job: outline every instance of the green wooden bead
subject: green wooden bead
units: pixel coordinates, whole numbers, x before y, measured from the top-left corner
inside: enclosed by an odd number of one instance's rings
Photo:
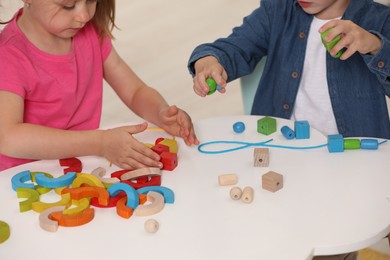
[[[207,77],[206,82],[208,85],[210,90],[209,91],[207,94],[207,95],[211,95],[212,94],[216,91],[217,87],[217,85],[215,81],[215,80],[212,79],[212,78],[208,78]]]
[[[331,28],[321,33],[321,39],[323,44],[327,50],[327,51],[331,51],[336,44],[340,41],[341,37],[342,36],[338,35],[330,41],[328,43],[325,39],[326,37],[333,28]],[[332,57],[337,58],[338,58],[342,55],[343,51],[341,49],[337,54]]]
[[[356,149],[360,149],[360,140],[358,139],[344,139],[344,149],[347,150]]]

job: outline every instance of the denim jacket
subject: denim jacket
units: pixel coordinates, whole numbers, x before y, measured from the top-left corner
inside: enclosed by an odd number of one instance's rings
[[[272,116],[290,119],[301,78],[301,73],[303,69],[308,34],[313,16],[304,12],[295,0],[262,0],[261,5],[248,16],[244,18],[242,25],[233,29],[232,33],[226,38],[221,38],[212,43],[199,45],[192,53],[188,65],[191,74],[194,75],[194,62],[202,57],[211,55],[217,58],[228,74],[228,82],[251,73],[261,58],[267,55],[267,62],[255,96],[251,114]],[[334,58],[328,53],[326,58],[327,78],[331,102],[339,133],[346,137],[373,137],[390,139],[390,124],[385,95],[390,96],[390,8],[369,0],[350,0],[350,3],[342,18],[351,21],[379,37],[382,41],[382,48],[375,56],[369,55],[363,55],[357,52],[348,59],[344,61]]]

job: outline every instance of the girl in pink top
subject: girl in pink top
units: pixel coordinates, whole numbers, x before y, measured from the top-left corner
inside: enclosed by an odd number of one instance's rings
[[[108,130],[96,130],[99,126],[102,106],[103,77],[129,108],[142,118],[162,128],[172,135],[182,137],[187,145],[198,144],[190,117],[182,110],[174,106],[169,106],[158,92],[144,83],[121,58],[111,44],[112,35],[111,31],[114,26],[115,0],[96,1],[92,0],[24,0],[24,5],[0,34],[0,171],[16,165],[39,159],[55,159],[91,155],[102,156],[122,168],[162,167],[157,154],[131,136],[147,129],[147,123],[136,125],[120,127]]]

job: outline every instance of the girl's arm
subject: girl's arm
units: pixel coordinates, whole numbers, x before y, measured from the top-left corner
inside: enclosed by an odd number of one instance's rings
[[[82,131],[62,130],[23,122],[24,106],[24,99],[13,93],[5,91],[0,91],[0,153],[11,157],[29,159],[56,159],[91,155],[102,156],[122,168],[137,168],[146,166],[157,167],[162,166],[159,160],[159,156],[132,137],[131,134],[145,130],[147,126],[146,124],[116,128],[111,130],[88,130]]]

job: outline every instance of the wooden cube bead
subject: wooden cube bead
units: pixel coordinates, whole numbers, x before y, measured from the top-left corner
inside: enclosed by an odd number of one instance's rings
[[[255,148],[254,151],[254,167],[268,167],[269,165],[269,148]]]
[[[283,188],[283,175],[280,174],[272,171],[269,171],[269,172],[263,175],[262,178],[262,188],[272,192],[275,192],[282,188]]]

